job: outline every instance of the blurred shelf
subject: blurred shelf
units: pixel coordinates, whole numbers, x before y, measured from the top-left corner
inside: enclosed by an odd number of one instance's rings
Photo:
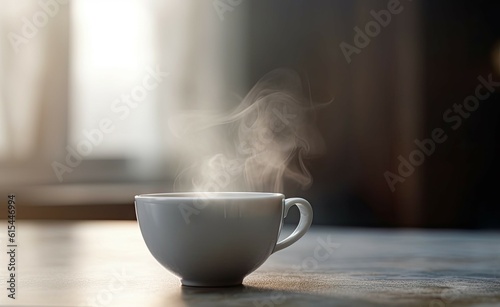
[[[90,219],[103,220],[126,219],[135,219],[134,196],[138,194],[167,192],[171,191],[172,183],[168,182],[154,182],[152,183],[100,183],[78,184],[38,185],[11,188],[0,188],[0,198],[3,194],[7,200],[7,194],[15,194],[17,206],[17,219]],[[7,210],[0,210],[0,218],[5,219],[7,215]]]

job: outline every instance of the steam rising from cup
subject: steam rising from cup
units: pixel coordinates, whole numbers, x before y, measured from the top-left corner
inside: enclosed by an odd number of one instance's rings
[[[189,153],[183,162],[187,164],[177,176],[174,185],[174,191],[257,191],[282,192],[286,181],[296,182],[304,189],[312,185],[312,177],[305,164],[305,160],[319,155],[324,152],[324,143],[315,125],[315,111],[326,104],[314,104],[304,93],[301,79],[295,71],[286,69],[276,69],[263,76],[233,111],[226,114],[216,114],[199,111],[186,112],[170,119],[169,124],[171,131],[187,145]]]

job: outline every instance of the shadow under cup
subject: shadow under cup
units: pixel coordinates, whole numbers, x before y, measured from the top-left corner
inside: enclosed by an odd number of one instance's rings
[[[239,193],[178,193],[139,195],[135,198],[137,218],[145,242],[153,256],[166,268],[181,278],[182,285],[190,286],[228,286],[241,284],[244,277],[259,267],[275,250],[282,224],[284,212],[284,195],[276,193]]]

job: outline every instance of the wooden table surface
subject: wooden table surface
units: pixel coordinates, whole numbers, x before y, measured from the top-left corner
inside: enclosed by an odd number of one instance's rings
[[[182,287],[178,278],[160,266],[145,247],[136,221],[41,222],[17,221],[16,300],[8,299],[6,287],[8,256],[4,251],[0,257],[2,288],[0,296],[0,305],[5,306],[263,306],[267,307],[284,306],[473,306],[481,307],[500,306],[500,232],[492,232],[345,229],[313,226],[306,236],[290,247],[271,256],[265,264],[244,280],[244,286],[228,288],[198,288]],[[7,226],[4,220],[0,225],[0,237],[3,247],[7,252]]]

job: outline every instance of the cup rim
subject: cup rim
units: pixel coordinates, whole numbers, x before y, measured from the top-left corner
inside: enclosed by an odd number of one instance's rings
[[[172,192],[168,193],[151,193],[135,195],[135,199],[176,199],[197,199],[201,198],[216,199],[245,199],[252,198],[250,199],[261,198],[273,198],[275,197],[284,198],[284,195],[281,193],[267,192]]]

